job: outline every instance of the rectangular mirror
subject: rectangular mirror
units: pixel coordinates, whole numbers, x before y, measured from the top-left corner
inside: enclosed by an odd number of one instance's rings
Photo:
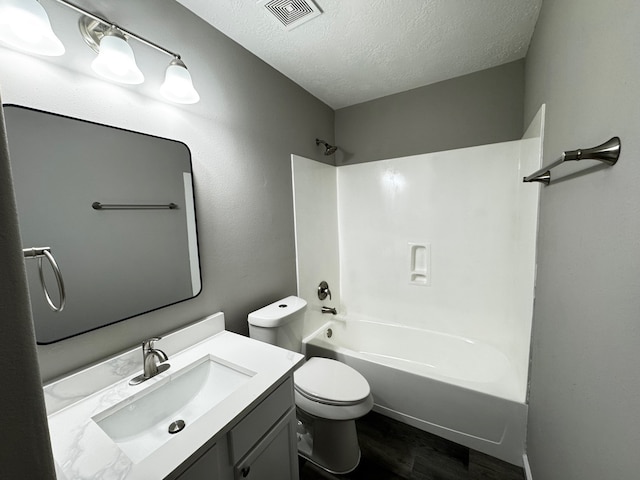
[[[10,156],[23,248],[49,247],[60,269],[66,293],[66,302],[63,311],[54,312],[47,303],[38,272],[38,259],[25,258],[37,343],[48,344],[194,297],[200,292],[201,284],[198,254],[190,151],[184,143],[14,105],[4,105]],[[42,262],[45,283],[54,304],[59,305],[60,300],[55,275],[45,258]]]

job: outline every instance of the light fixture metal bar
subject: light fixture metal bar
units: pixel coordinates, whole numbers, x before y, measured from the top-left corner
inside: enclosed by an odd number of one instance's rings
[[[113,26],[127,36],[135,39],[140,42],[145,44],[167,55],[180,59],[180,55],[157,44],[118,25],[67,1],[68,0],[56,0],[57,2],[62,4],[73,10],[108,26]]]

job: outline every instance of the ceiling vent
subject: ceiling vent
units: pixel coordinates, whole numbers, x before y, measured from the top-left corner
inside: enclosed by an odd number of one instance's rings
[[[275,17],[280,25],[287,30],[291,30],[312,19],[320,15],[322,12],[312,0],[258,0],[258,4],[262,6],[274,17]]]

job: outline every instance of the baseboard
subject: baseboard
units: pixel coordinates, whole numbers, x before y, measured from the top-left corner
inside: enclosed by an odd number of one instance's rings
[[[530,467],[527,454],[525,454],[527,453],[523,454],[523,466],[525,474],[526,480],[533,480],[533,478]]]

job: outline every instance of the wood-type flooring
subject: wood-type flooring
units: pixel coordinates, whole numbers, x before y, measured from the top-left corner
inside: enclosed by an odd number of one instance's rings
[[[518,467],[404,424],[374,412],[356,421],[361,452],[361,460],[359,465],[353,472],[343,475],[333,475],[306,461],[300,460],[300,480],[525,480],[524,471]]]

